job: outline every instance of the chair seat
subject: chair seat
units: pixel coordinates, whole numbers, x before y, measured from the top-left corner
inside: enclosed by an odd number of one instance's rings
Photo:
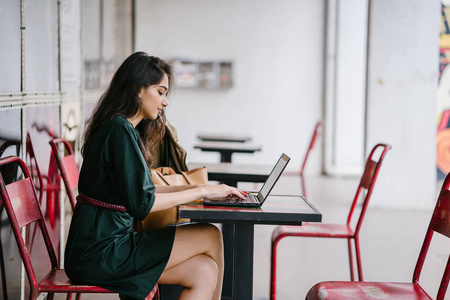
[[[307,300],[346,299],[379,299],[412,300],[433,299],[421,288],[419,284],[413,283],[400,283],[378,282],[357,282],[335,281],[326,281],[317,284],[310,289],[306,297]]]
[[[97,286],[73,284],[67,276],[64,270],[60,269],[54,269],[40,282],[39,287],[39,292],[72,293],[117,293]],[[158,291],[158,286],[157,283],[149,294],[145,299],[149,300],[153,299],[156,295]]]
[[[70,292],[77,293],[75,292],[100,293],[116,293],[114,292],[100,287],[89,285],[80,285],[72,283],[66,274],[64,270],[60,269],[54,269],[40,282],[39,292]]]
[[[346,224],[336,224],[314,223],[304,223],[300,226],[289,226],[287,225],[277,226],[272,235],[272,241],[275,241],[281,238],[288,236],[303,236],[314,237],[345,238],[354,237],[354,231]]]

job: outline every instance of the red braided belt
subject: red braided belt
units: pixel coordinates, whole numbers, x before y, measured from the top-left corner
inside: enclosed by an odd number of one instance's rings
[[[125,206],[108,203],[98,200],[89,197],[83,194],[79,194],[76,198],[78,202],[89,205],[93,206],[121,212],[127,212],[126,208],[124,207]]]

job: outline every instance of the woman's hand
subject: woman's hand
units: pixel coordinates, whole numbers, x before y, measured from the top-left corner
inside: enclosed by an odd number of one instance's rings
[[[203,197],[208,198],[222,198],[234,195],[242,199],[246,198],[247,193],[240,190],[234,187],[229,186],[224,184],[219,184],[221,185],[206,185],[202,187],[203,193]]]
[[[182,204],[193,201],[200,198],[206,198],[214,200],[223,200],[224,197],[232,196],[233,195],[243,199],[246,197],[246,192],[241,191],[236,188],[224,184],[218,185],[210,185],[207,184],[203,185],[189,186],[190,188],[186,189],[185,186],[181,186],[181,188],[169,187],[162,189],[158,188],[155,194],[155,201],[151,210],[153,212],[164,210]]]

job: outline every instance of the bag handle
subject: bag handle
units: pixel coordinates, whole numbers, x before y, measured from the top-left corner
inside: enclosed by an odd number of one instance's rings
[[[161,172],[156,170],[151,170],[158,175],[161,180],[169,186],[170,186],[170,183],[166,180]]]
[[[189,177],[186,173],[186,172],[180,170],[181,174],[188,183],[189,185],[193,185],[193,184]]]

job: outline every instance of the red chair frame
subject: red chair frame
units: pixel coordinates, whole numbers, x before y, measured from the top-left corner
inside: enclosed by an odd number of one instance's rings
[[[52,153],[57,163],[58,168],[64,183],[67,195],[71,204],[72,208],[74,209],[76,204],[76,200],[72,192],[73,190],[78,188],[79,169],[76,163],[74,154],[72,149],[69,143],[65,139],[59,138],[53,138],[49,143],[52,149]],[[59,145],[63,144],[67,154],[63,158],[59,154],[60,152]]]
[[[16,156],[18,156],[20,155],[20,151],[21,141],[19,140],[6,140],[0,147],[0,156],[2,155],[5,150],[9,147],[14,146],[16,147]]]
[[[30,285],[30,295],[29,299],[37,299],[39,293],[48,293],[47,299],[53,299],[54,293],[67,293],[69,297],[71,293],[77,293],[79,298],[80,293],[115,293],[115,292],[95,286],[73,284],[68,278],[64,270],[58,268],[57,258],[50,238],[29,171],[24,162],[18,157],[11,156],[0,160],[0,166],[11,164],[17,164],[22,171],[24,178],[6,185],[0,172],[0,194],[2,199],[10,221],[12,230],[14,234]],[[42,234],[47,252],[51,265],[51,269],[42,281],[38,282],[34,271],[32,262],[24,239],[21,233],[21,228],[36,222]],[[157,284],[147,298],[150,299],[157,294]]]
[[[450,216],[448,212],[450,211],[450,172],[444,180],[438,199],[437,203],[430,221],[418,259],[413,274],[412,283],[384,282],[346,282],[342,281],[326,282],[319,283],[312,287],[308,293],[306,299],[312,300],[319,299],[325,299],[318,294],[327,294],[330,299],[393,299],[397,300],[422,299],[433,299],[423,288],[419,282],[421,273],[433,236],[435,232],[450,238]],[[436,299],[443,300],[447,291],[450,277],[450,255],[444,270]],[[369,288],[373,290],[377,289],[377,293],[367,293]]]
[[[48,180],[48,176],[42,175],[39,166],[35,153],[33,145],[30,134],[27,132],[26,141],[26,157],[25,161],[30,173],[36,192],[37,192],[40,205],[42,205],[43,198],[44,192],[51,193],[59,193],[60,189],[59,185],[54,185]],[[27,242],[30,248],[30,253],[31,253],[34,240],[36,233],[37,227],[35,227],[32,236],[28,236],[32,233],[28,232],[27,238]]]
[[[310,152],[314,147],[317,139],[319,135],[319,131],[322,125],[322,121],[319,121],[315,126],[313,134],[308,148],[303,161],[300,172],[300,176],[302,189],[302,193],[305,198],[307,198],[306,186],[304,176],[304,171]]]
[[[14,234],[30,285],[30,299],[36,299],[39,293],[46,292],[50,293],[48,298],[52,299],[54,293],[78,293],[82,292],[97,293],[113,293],[110,291],[99,287],[86,285],[75,285],[71,283],[62,269],[58,269],[57,259],[39,204],[32,180],[28,169],[23,161],[17,157],[11,156],[0,160],[0,166],[16,163],[21,169],[25,178],[6,185],[0,173],[0,193],[11,224],[12,230]],[[35,222],[36,222],[41,231],[51,264],[51,269],[47,276],[40,282],[37,282],[36,276],[33,267],[25,241],[21,233],[21,228]]]
[[[37,192],[39,193],[38,197],[39,199],[39,203],[42,204],[42,200],[44,191],[44,182],[43,177],[38,164],[32,143],[31,138],[29,133],[27,133],[26,140],[26,159],[27,165],[31,174],[31,177]]]
[[[354,275],[353,254],[351,242],[353,240],[355,245],[355,249],[359,280],[362,282],[363,278],[359,242],[359,233],[372,193],[382,162],[388,150],[392,147],[386,144],[377,144],[372,150],[368,158],[348,216],[346,224],[307,223],[303,223],[302,226],[277,226],[272,235],[271,268],[270,299],[276,299],[276,272],[277,246],[281,239],[289,236],[306,237],[339,238],[347,239],[348,243],[350,270],[351,280],[354,281]],[[355,229],[352,229],[351,221],[357,204],[359,201],[361,193],[364,189],[366,192],[363,198],[361,211],[357,221]],[[372,159],[377,149],[382,150],[377,162]]]
[[[6,140],[0,147],[0,158],[4,155],[6,150],[11,147],[15,147],[14,151],[15,149],[14,155],[18,157],[22,156],[21,155],[21,150],[22,142],[19,140]],[[17,176],[17,170],[8,170],[12,173],[7,175],[16,174]],[[9,182],[10,180],[12,181],[16,179],[14,178],[10,178],[8,177],[6,178]],[[0,204],[1,206],[1,202]]]
[[[6,300],[8,299],[7,291],[6,274],[5,268],[4,257],[1,239],[0,240],[0,270],[2,278],[1,277],[2,284],[2,288],[3,298]],[[1,158],[5,151],[10,147],[15,147],[15,154],[16,156],[20,156],[20,149],[22,144],[20,140],[5,140],[5,141],[0,147],[0,158]],[[0,201],[0,214],[3,210],[4,205],[2,201]],[[14,178],[17,177],[17,173],[14,177]]]

